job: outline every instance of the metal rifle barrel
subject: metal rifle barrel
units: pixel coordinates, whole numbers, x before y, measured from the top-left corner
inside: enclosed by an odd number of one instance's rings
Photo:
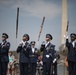
[[[16,37],[17,39],[18,31],[18,27],[19,15],[19,6],[17,9],[17,14],[16,25]]]

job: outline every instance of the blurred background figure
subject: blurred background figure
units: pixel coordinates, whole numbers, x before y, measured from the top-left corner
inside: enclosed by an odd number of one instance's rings
[[[16,61],[15,57],[12,52],[10,52],[8,53],[9,57],[8,70],[8,75],[14,75],[15,66],[14,65]]]
[[[55,50],[53,50],[54,54],[53,52],[54,56],[53,54],[53,60],[52,69],[52,73],[51,71],[52,75],[59,75],[57,73],[58,69],[57,71],[57,65],[58,63],[57,62],[60,57],[59,53]]]
[[[66,56],[65,60],[65,64],[67,69],[67,75],[69,75],[68,68],[68,60]]]
[[[43,71],[43,64],[42,59],[42,55],[39,55],[38,58],[37,63],[36,74],[37,75],[42,75]]]

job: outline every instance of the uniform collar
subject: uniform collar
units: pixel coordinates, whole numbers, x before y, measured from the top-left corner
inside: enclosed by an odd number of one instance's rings
[[[45,45],[46,48],[50,43],[51,42],[47,42]]]
[[[46,42],[46,44],[49,44],[51,42]]]
[[[2,44],[6,43],[8,41],[4,40],[6,41],[2,41]]]
[[[72,42],[73,47],[75,47],[75,44],[76,40]]]
[[[27,41],[24,42],[22,39],[22,43],[27,43],[25,42]]]

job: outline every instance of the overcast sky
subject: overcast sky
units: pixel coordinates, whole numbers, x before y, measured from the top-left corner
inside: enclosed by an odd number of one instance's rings
[[[48,33],[50,33],[53,37],[52,43],[56,45],[56,49],[58,50],[58,49],[61,44],[61,21],[62,15],[61,17],[62,13],[62,0],[0,0],[0,43],[1,41],[1,36],[3,32],[6,32],[9,36],[8,42],[9,40],[11,44],[11,50],[16,50],[17,46],[21,41],[23,34],[27,33],[28,34],[30,35],[30,40],[29,42],[33,40],[35,40],[37,42],[36,45],[38,48],[42,42],[43,41],[45,40],[45,35]],[[76,0],[68,0],[67,4],[68,8],[67,10],[68,12],[69,27],[69,31],[68,35],[73,32],[75,32],[76,34]],[[16,19],[17,7],[21,8],[20,9],[19,22],[19,26],[18,37],[16,41]],[[38,40],[38,36],[40,28],[42,21],[42,20],[45,15],[45,20],[43,29],[41,35],[39,43],[37,40]]]

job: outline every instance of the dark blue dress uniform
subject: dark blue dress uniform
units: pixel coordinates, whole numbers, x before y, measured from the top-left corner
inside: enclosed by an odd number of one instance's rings
[[[31,41],[30,45],[31,43],[31,48],[29,53],[30,61],[30,75],[35,75],[36,73],[36,69],[38,57],[38,50],[35,46],[36,41],[35,43],[35,41]]]
[[[66,41],[66,45],[68,48],[68,55],[67,56],[69,69],[69,75],[76,75],[76,41],[74,41],[73,42],[69,42],[67,38]],[[70,36],[72,37],[70,38],[75,38],[75,40],[76,40],[76,34],[72,33]]]
[[[25,46],[19,45],[17,49],[17,53],[20,53],[19,61],[20,65],[20,75],[28,75],[28,72],[29,60],[30,62],[29,58],[29,54],[30,46],[28,42],[26,41],[27,42],[23,45]],[[29,37],[26,35],[25,35],[25,36]]]
[[[54,52],[55,46],[54,45],[50,43],[50,40],[54,39],[53,38],[51,34],[46,34],[46,42],[48,43],[44,44],[44,42],[41,46],[41,49],[39,50],[43,51],[43,60],[42,58],[43,64],[43,75],[51,75],[51,67],[53,59]]]
[[[0,43],[0,68],[1,70],[0,75],[7,75],[7,68],[9,60],[8,55],[9,50],[10,46],[10,43],[6,41],[2,41],[4,42]],[[4,34],[3,32],[2,37],[4,37],[8,38],[8,36],[5,32]]]
[[[20,46],[18,46],[17,51],[17,53],[20,53],[19,64],[20,62],[20,75],[26,75],[24,74],[28,75],[28,71],[29,59],[29,46],[28,48],[29,44],[30,43],[26,42],[24,47]]]
[[[50,43],[46,46],[48,47],[43,47],[42,45],[41,50],[42,52],[43,50],[43,60],[42,58],[43,64],[43,75],[50,75],[51,67],[52,62],[53,58],[53,52],[54,48],[53,44]]]
[[[30,75],[35,75],[36,73],[36,69],[38,56],[38,52],[37,48],[34,48],[34,52],[32,51],[32,47],[29,54],[30,60]]]

